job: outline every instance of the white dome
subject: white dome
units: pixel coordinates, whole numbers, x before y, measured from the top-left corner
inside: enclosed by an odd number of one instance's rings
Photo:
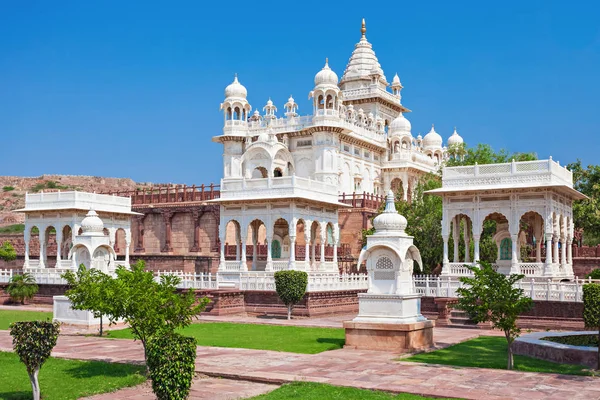
[[[247,89],[241,84],[239,82],[236,74],[233,82],[225,88],[225,96],[226,98],[235,97],[246,99],[247,95]]]
[[[411,135],[411,124],[408,119],[405,118],[401,112],[398,117],[394,119],[390,125],[389,129],[390,135],[407,134]]]
[[[453,133],[449,138],[447,142],[448,146],[463,144],[464,142],[463,138],[457,133],[456,128],[455,128]]]
[[[394,232],[403,233],[407,225],[407,221],[406,218],[397,212],[394,201],[394,193],[390,190],[387,195],[386,200],[386,205],[384,211],[373,220],[373,225],[377,233],[386,232]]]
[[[426,148],[441,148],[442,146],[443,140],[441,136],[436,132],[433,125],[429,133],[427,133],[423,139],[423,146]]]
[[[399,77],[397,72],[393,78],[392,82],[392,86],[401,86],[400,78]]]
[[[97,213],[92,209],[90,209],[85,218],[82,220],[81,225],[82,231],[84,235],[103,234],[104,226],[103,221],[99,217]]]
[[[328,60],[326,60],[325,66],[315,75],[314,82],[315,86],[322,85],[322,84],[337,85],[338,83],[338,77],[336,73],[328,67]]]

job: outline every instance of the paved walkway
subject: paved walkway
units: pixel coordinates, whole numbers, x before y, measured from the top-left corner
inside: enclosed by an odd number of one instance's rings
[[[599,378],[536,373],[528,373],[499,370],[428,365],[394,361],[395,355],[386,352],[364,351],[343,349],[311,355],[259,350],[198,347],[196,366],[197,372],[210,376],[272,384],[280,384],[297,380],[302,380],[394,392],[405,392],[429,396],[495,400],[504,399],[557,399],[581,400],[600,399],[600,382]],[[76,359],[90,359],[116,362],[143,363],[143,354],[141,343],[129,340],[112,340],[93,337],[63,336],[59,337],[53,356]],[[7,331],[0,331],[0,350],[11,351],[11,344]],[[451,337],[460,330],[437,328],[436,331]],[[482,334],[478,331],[463,330],[468,334]],[[146,397],[130,397],[130,399],[143,399]]]

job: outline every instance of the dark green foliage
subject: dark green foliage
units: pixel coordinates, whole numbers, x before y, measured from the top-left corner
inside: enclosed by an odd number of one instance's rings
[[[595,279],[599,279],[600,281],[600,268],[598,268],[593,270],[588,274],[586,275],[586,279],[588,278]]]
[[[569,335],[567,336],[556,336],[544,337],[540,340],[545,340],[553,342],[558,343],[576,346],[594,347],[598,347],[598,335]]]
[[[457,157],[453,157],[446,161],[446,166],[458,166],[473,165],[476,163],[480,165],[484,164],[505,163],[510,162],[514,159],[516,161],[532,161],[537,160],[537,155],[534,153],[509,153],[507,150],[503,149],[497,152],[488,144],[479,144],[475,147],[468,148],[465,144],[460,145],[455,145],[448,150],[451,155],[457,155]]]
[[[36,293],[38,292],[39,288],[34,277],[28,273],[13,275],[8,286],[7,286],[6,290],[9,295],[14,302],[19,302],[24,304],[25,300],[29,300],[33,298]]]
[[[162,336],[157,336],[153,338],[148,342],[147,354],[147,363],[149,370],[149,374],[152,384],[153,391],[159,400],[184,400],[188,396],[195,370],[196,348],[196,342],[194,338],[188,337],[173,333],[169,333]]]
[[[50,189],[65,190],[70,188],[69,186],[61,185],[57,182],[53,181],[46,181],[35,185],[29,189],[33,192],[38,192],[45,189]]]
[[[25,364],[32,386],[34,400],[40,400],[40,392],[38,378],[39,371],[43,364],[50,356],[52,350],[56,344],[60,329],[61,324],[41,321],[26,321],[12,323],[10,333],[13,338],[13,347],[20,359]]]
[[[471,277],[461,277],[460,281],[464,286],[457,289],[458,299],[457,308],[464,310],[474,322],[491,322],[494,328],[503,331],[508,344],[508,369],[513,369],[512,343],[521,334],[516,322],[520,314],[529,310],[533,306],[533,302],[530,298],[525,296],[523,290],[515,287],[515,283],[522,279],[525,275],[515,274],[507,276],[495,271],[490,263],[480,262],[480,268],[474,267],[468,267],[475,274]]]
[[[274,276],[277,295],[288,308],[288,320],[291,319],[291,314],[293,306],[301,300],[305,294],[308,282],[308,276],[306,272],[303,271],[287,270],[275,272]]]
[[[600,343],[600,284],[592,283],[583,285],[583,302],[584,306],[583,315],[584,322],[586,327],[598,330],[598,340]],[[597,369],[600,370],[600,350],[598,353],[598,360]]]
[[[159,282],[155,281],[153,273],[145,270],[145,264],[141,259],[128,270],[121,266],[116,269],[116,278],[107,281],[110,286],[110,302],[111,318],[124,320],[130,327],[135,339],[141,340],[146,354],[148,340],[156,336],[174,332],[178,328],[184,327],[192,323],[192,318],[204,310],[209,301],[207,298],[197,299],[193,291],[178,292],[176,286],[181,280],[173,275],[162,275]]]
[[[574,188],[589,197],[590,199],[574,202],[573,207],[573,217],[575,228],[583,228],[584,244],[593,246],[600,243],[600,165],[590,165],[586,168],[583,167],[580,160],[566,166],[573,174]]]
[[[102,336],[103,330],[103,316],[108,316],[110,324],[115,321],[112,317],[113,312],[112,307],[112,287],[111,282],[112,278],[97,269],[88,269],[81,263],[77,272],[68,271],[62,275],[70,287],[65,294],[71,302],[74,309],[91,311],[95,318],[100,318],[100,326],[99,335]]]
[[[10,242],[9,241],[5,241],[0,247],[0,259],[9,262],[7,261],[12,261],[16,259],[17,254],[14,248]]]
[[[4,192],[7,192],[15,190],[15,187],[11,186],[4,186],[3,189]]]

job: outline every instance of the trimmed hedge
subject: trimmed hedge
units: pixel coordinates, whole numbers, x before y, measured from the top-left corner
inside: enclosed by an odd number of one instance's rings
[[[196,342],[194,338],[184,336],[174,333],[164,335],[154,338],[149,341],[147,349],[147,363],[152,384],[153,391],[159,400],[183,400],[187,398],[189,393],[195,370],[196,348]]]

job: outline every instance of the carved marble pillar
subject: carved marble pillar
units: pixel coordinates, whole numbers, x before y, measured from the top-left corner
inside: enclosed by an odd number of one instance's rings
[[[272,236],[268,236],[266,237],[267,245],[267,259],[265,269],[265,271],[272,271],[273,269],[273,263],[272,259],[271,246],[273,238]]]
[[[448,255],[449,251],[448,247],[449,235],[443,235],[443,263],[442,268],[441,275],[446,275],[446,276],[450,274],[449,263]]]
[[[137,233],[137,238],[136,245],[134,251],[137,252],[143,252],[145,251],[144,246],[144,242],[143,238],[144,234],[144,225],[145,215],[141,215],[143,216],[137,216],[135,217]]]
[[[56,256],[56,263],[55,268],[60,268],[61,266],[61,249],[62,245],[63,235],[62,229],[57,229],[56,232],[56,237],[55,235],[57,245]]]
[[[566,237],[562,236],[560,241],[560,245],[561,249],[560,254],[560,263],[562,268],[566,268],[565,267],[567,263],[567,256],[566,258],[567,248],[569,247],[566,243]]]
[[[45,268],[46,254],[46,228],[45,226],[43,227],[39,227],[39,260],[39,268]]]
[[[473,235],[474,247],[474,257],[473,261],[476,262],[480,260],[480,240],[481,236],[479,235]]]
[[[512,255],[511,260],[511,268],[510,273],[513,274],[519,274],[520,272],[519,264],[518,243],[518,234],[511,234]]]
[[[254,222],[251,230],[252,234],[253,251],[252,258],[252,271],[256,271],[257,267],[258,249],[258,228],[259,228]]]
[[[553,261],[552,248],[553,248],[552,243],[552,233],[547,233],[545,234],[546,244],[546,253],[545,262],[544,275],[546,276],[550,276],[553,274],[553,270],[552,265]]]
[[[464,217],[463,222],[464,220],[464,229],[463,236],[464,234],[465,251],[464,262],[469,264],[470,260],[470,224],[468,219]]]
[[[559,236],[555,235],[553,237],[553,251],[552,253],[553,257],[552,259],[554,264],[558,264],[559,262],[559,250],[558,241],[559,243],[558,237]]]
[[[24,268],[28,268],[29,266],[30,240],[30,235],[31,227],[27,225],[25,225],[24,239],[25,243],[24,264]]]
[[[311,228],[311,222],[306,220],[305,221],[304,227],[305,249],[305,270],[308,271],[310,270],[311,260],[310,261]]]
[[[453,262],[457,263],[458,261],[459,263],[459,250],[460,228],[460,220],[459,216],[455,216],[453,219],[453,246],[454,244],[453,251]]]
[[[320,223],[321,227],[320,234],[321,242],[320,251],[321,251],[320,258],[321,267],[322,269],[325,262],[325,245],[327,241],[327,226],[325,223]]]
[[[166,211],[162,213],[163,220],[165,225],[165,243],[162,249],[162,252],[169,252],[173,251],[171,243],[172,231],[172,221],[173,213],[174,212]]]
[[[296,236],[295,235],[291,235],[289,236],[290,240],[290,253],[289,260],[288,269],[293,270],[295,269],[295,259],[296,255],[295,254]]]
[[[246,246],[247,240],[247,236],[241,236],[240,241],[241,252],[240,267],[240,271],[244,272],[248,271],[247,264],[247,251]]]
[[[542,237],[536,237],[536,263],[541,263],[541,253]]]

